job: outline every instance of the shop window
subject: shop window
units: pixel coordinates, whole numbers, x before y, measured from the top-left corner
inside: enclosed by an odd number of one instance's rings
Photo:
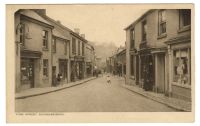
[[[174,72],[173,77],[173,81],[180,85],[190,85],[190,53],[189,49],[183,49],[179,50],[175,50],[173,55],[174,59],[173,59],[174,61],[173,62]]]
[[[191,9],[183,9],[179,10],[180,24],[180,29],[186,26],[190,26],[191,24]]]
[[[43,59],[43,76],[48,77],[48,59]]]
[[[43,40],[43,47],[44,49],[48,49],[48,31],[43,30],[42,32]]]
[[[159,20],[159,33],[158,34],[160,35],[164,33],[166,33],[166,11],[165,10],[161,10],[158,12]]]

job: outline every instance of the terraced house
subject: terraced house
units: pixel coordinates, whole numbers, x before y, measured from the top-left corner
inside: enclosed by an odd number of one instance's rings
[[[86,72],[86,61],[89,66],[91,70],[87,70],[91,75],[94,62],[94,49],[90,44],[89,46],[91,50],[88,55],[85,55],[86,46],[85,46],[88,42],[83,34],[79,35],[79,29],[72,30],[61,24],[61,22],[53,19],[47,16],[45,9],[19,9],[15,14],[15,27],[16,61],[16,92],[22,91],[30,88],[41,87],[46,87],[55,86],[59,83],[57,81],[58,75],[61,76],[61,81],[60,79],[59,84],[63,83],[67,83],[85,78],[87,73]]]
[[[160,93],[164,93],[165,95],[183,99],[187,100],[191,100],[191,9],[153,9],[148,11],[127,27],[125,28],[126,32],[126,60],[127,58],[126,67],[126,83],[132,85],[137,85],[146,90],[154,91]]]
[[[31,10],[27,10],[19,9],[15,14],[15,31],[16,57],[15,62],[16,60],[16,70],[15,68],[16,76],[16,90],[17,92],[23,90],[36,87],[44,87],[51,86],[52,78],[52,70],[51,68],[52,64],[51,59],[52,61],[51,53],[52,49],[51,45],[52,37],[52,30],[54,27],[40,16],[38,14]]]

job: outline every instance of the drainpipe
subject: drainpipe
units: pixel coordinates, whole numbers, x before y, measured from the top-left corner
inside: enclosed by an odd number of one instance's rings
[[[171,97],[172,93],[172,72],[173,74],[172,69],[172,57],[171,53],[172,53],[170,45],[168,45],[168,49],[169,61],[169,74],[168,72],[169,76],[169,97]]]

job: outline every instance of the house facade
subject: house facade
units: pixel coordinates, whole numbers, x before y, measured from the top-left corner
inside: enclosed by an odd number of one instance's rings
[[[126,57],[127,61],[126,66],[126,72],[127,74],[126,79],[126,83],[132,85],[137,85],[142,88],[146,90],[154,91],[160,93],[170,96],[187,100],[191,100],[191,50],[191,9],[157,9],[155,10],[150,10],[145,13],[139,18],[125,29],[126,31]]]
[[[88,41],[84,39],[84,37],[79,35],[79,29],[75,29],[75,32],[70,32],[71,37],[70,46],[70,60],[71,64],[70,62],[71,72],[71,81],[74,81],[84,79],[86,75],[85,66],[85,50],[86,46],[85,45],[87,42]]]
[[[46,15],[46,11],[43,9],[38,10],[37,8],[36,12],[39,14],[47,21],[52,25],[54,26],[54,29],[52,31],[52,39],[51,43],[52,49],[51,56],[52,54],[52,85],[56,86],[58,83],[56,84],[56,78],[58,77],[58,73],[61,77],[61,79],[59,83],[66,83],[71,82],[70,77],[70,58],[69,60],[70,52],[69,54],[70,46],[70,30],[66,28],[58,21],[56,21]]]
[[[50,66],[52,65],[51,48],[52,32],[53,26],[32,10],[27,10],[20,9],[22,10],[18,10],[15,14],[15,29],[16,51],[16,91],[19,92],[19,91],[31,88],[38,87],[44,87],[51,86],[52,78],[52,70]]]
[[[90,77],[93,76],[95,61],[94,62],[95,58],[95,54],[94,47],[91,45],[87,43],[86,42],[86,46],[85,50],[86,48],[85,53],[85,59],[86,73],[86,77]]]

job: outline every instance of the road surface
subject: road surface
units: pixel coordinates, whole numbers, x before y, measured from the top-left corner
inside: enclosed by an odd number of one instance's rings
[[[130,91],[126,89],[121,86],[124,82],[123,78],[115,77],[111,76],[111,84],[106,84],[106,77],[104,76],[77,86],[58,91],[51,93],[38,96],[31,97],[23,99],[18,99],[15,101],[16,111],[19,112],[165,112],[176,111],[176,110],[167,106],[157,102],[149,99],[138,94]]]

